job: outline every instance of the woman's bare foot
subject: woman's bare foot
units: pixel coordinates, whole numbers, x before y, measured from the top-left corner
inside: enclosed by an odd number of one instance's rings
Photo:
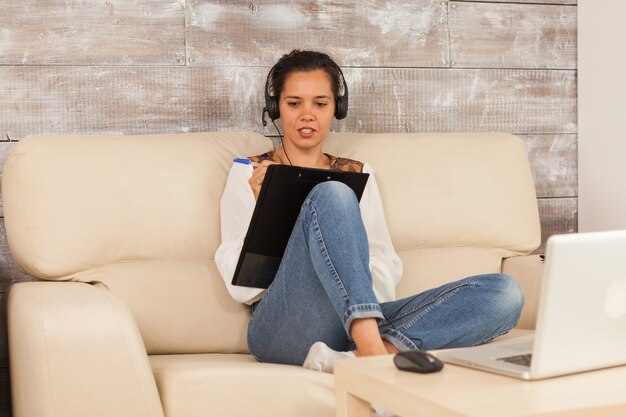
[[[398,352],[398,350],[390,343],[381,339],[376,319],[372,318],[366,318],[364,319],[357,319],[352,322],[350,329],[352,337],[358,349],[352,352],[357,356],[366,356],[381,355]]]

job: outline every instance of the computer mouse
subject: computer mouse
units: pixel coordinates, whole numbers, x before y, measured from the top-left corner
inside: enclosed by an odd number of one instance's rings
[[[428,352],[422,351],[406,351],[398,353],[394,356],[394,362],[397,368],[404,371],[423,373],[431,373],[440,371],[443,367],[443,363],[437,358]]]

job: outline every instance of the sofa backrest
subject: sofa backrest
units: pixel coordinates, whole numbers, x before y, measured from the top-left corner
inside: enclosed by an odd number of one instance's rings
[[[430,134],[333,134],[326,141],[325,150],[330,153],[368,162],[374,169],[382,197],[388,226],[395,248],[403,260],[404,276],[397,289],[398,297],[407,296],[453,280],[476,274],[500,272],[502,257],[530,253],[540,245],[541,237],[538,209],[533,180],[526,151],[522,141],[513,135],[502,133],[434,133]]]
[[[214,264],[214,254],[220,242],[219,201],[233,157],[262,153],[273,148],[271,140],[257,133],[217,132],[161,135],[111,136],[47,136],[24,138],[13,150],[6,161],[3,174],[3,195],[7,235],[13,260],[24,272],[45,280],[71,280],[95,283],[113,292],[126,303],[134,316],[149,353],[242,352],[247,350],[245,334],[249,316],[247,308],[233,301],[228,294]]]
[[[252,132],[218,132],[160,135],[112,136],[45,136],[22,139],[6,160],[3,175],[3,195],[7,236],[14,261],[24,272],[45,280],[70,280],[93,283],[116,294],[131,309],[149,353],[245,352],[249,309],[231,300],[216,269],[213,256],[220,242],[219,202],[233,157],[259,154],[272,148],[271,140]],[[327,152],[368,162],[375,168],[392,239],[404,263],[405,273],[398,290],[400,296],[472,274],[499,271],[502,257],[529,252],[539,245],[540,235],[537,205],[527,157],[521,141],[510,134],[408,134],[392,135],[334,134],[327,140]]]

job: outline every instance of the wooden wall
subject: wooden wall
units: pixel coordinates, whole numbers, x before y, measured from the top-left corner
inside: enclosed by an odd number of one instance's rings
[[[490,1],[418,0],[365,1],[295,0],[220,1],[176,0],[26,0],[0,2],[0,164],[18,140],[28,135],[58,133],[108,133],[117,134],[222,130],[251,130],[273,135],[261,126],[262,88],[267,71],[279,56],[294,48],[326,50],[343,66],[351,96],[349,118],[333,125],[336,131],[403,132],[508,131],[523,137],[529,152],[537,188],[544,238],[554,233],[577,230],[576,0],[494,0]],[[14,268],[0,221],[0,417],[10,416],[5,308],[6,290],[11,283],[31,279]]]

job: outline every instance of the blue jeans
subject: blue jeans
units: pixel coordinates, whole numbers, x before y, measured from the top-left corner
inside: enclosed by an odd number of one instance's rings
[[[334,350],[343,351],[356,349],[349,332],[352,320],[359,318],[377,318],[381,336],[400,350],[426,350],[478,345],[509,331],[518,321],[523,303],[523,297],[515,280],[505,274],[489,274],[470,277],[396,301],[378,303],[372,289],[367,236],[360,214],[358,202],[352,190],[344,184],[330,181],[317,185],[304,202],[275,279],[262,299],[254,309],[248,330],[248,344],[251,353],[260,361],[285,364],[302,365],[311,345],[321,340]]]

